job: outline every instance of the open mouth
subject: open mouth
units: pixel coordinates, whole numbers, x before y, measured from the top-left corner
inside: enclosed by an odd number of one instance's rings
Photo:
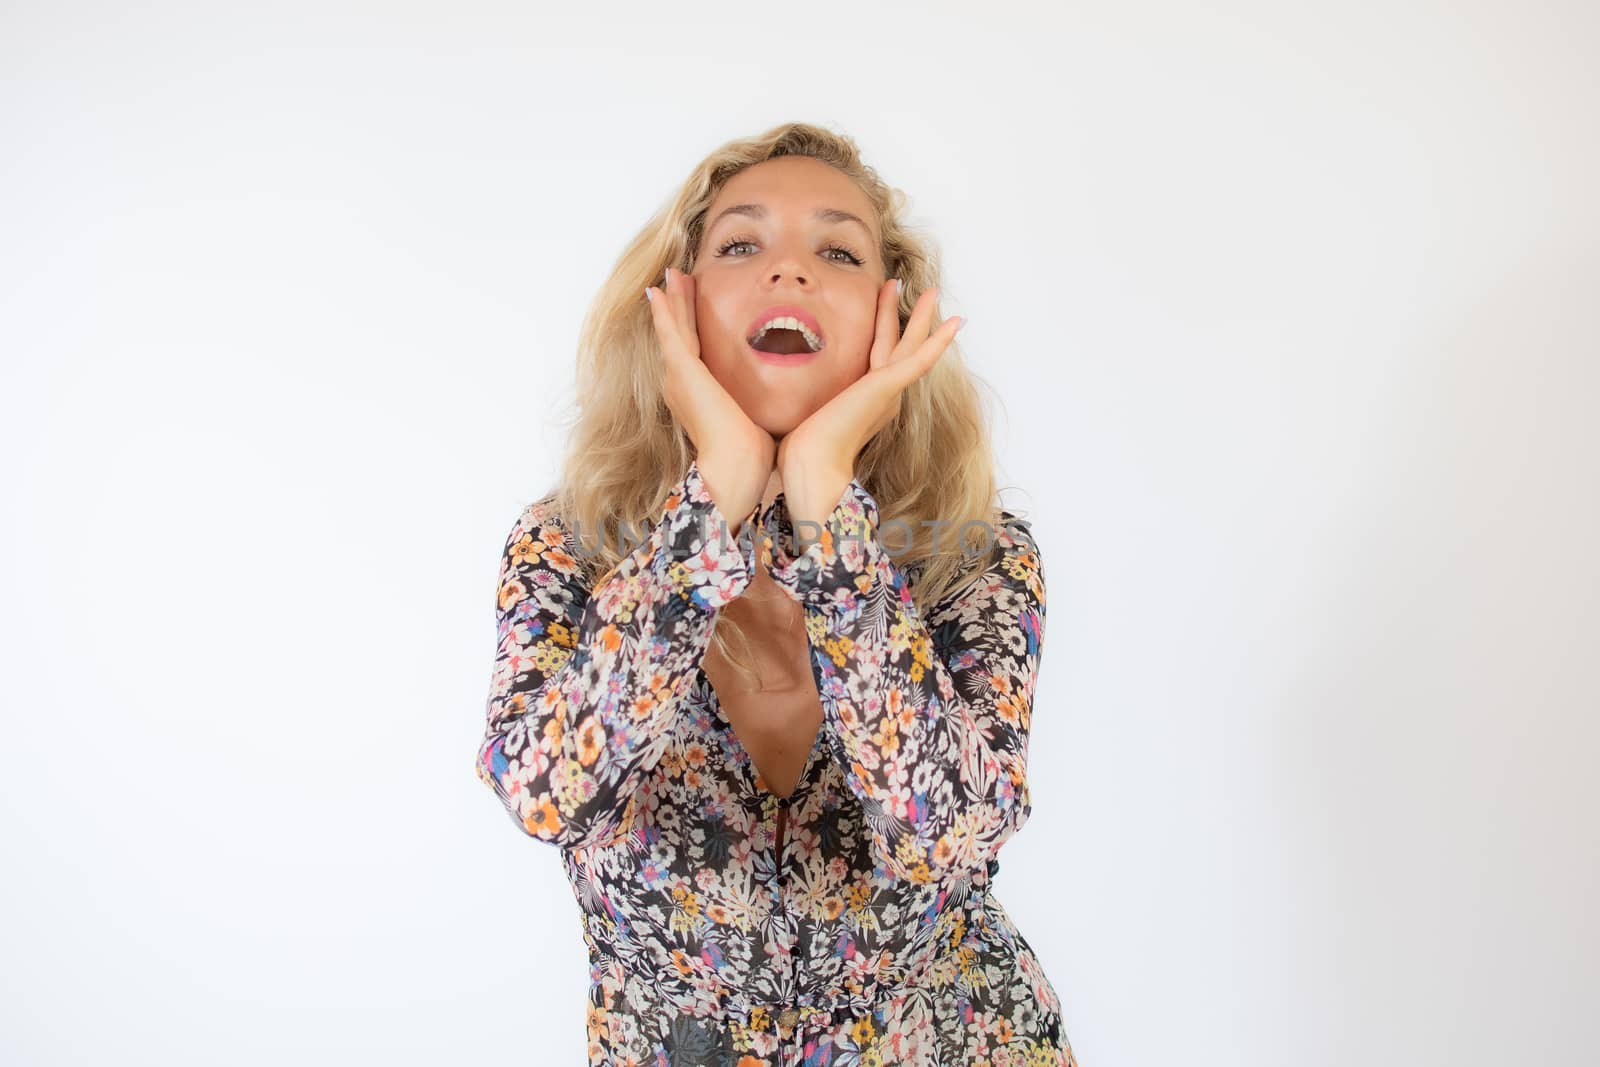
[[[821,350],[825,343],[819,331],[796,317],[790,316],[777,316],[768,320],[747,339],[752,348],[765,353],[789,355],[814,353]]]
[[[809,354],[820,350],[821,345],[820,341],[814,344],[802,330],[782,327],[773,327],[761,331],[748,340],[752,347],[760,351],[772,354]]]

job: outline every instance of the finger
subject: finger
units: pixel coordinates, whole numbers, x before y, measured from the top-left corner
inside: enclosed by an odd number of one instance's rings
[[[674,334],[686,355],[696,358],[701,354],[695,324],[694,277],[668,265],[664,272],[667,309],[674,325]]]
[[[684,273],[679,275],[681,301],[679,307],[679,321],[683,324],[686,331],[697,336],[696,327],[696,294],[697,280],[693,274]]]
[[[684,287],[687,281],[687,276],[680,271],[673,269],[669,264],[664,273],[664,287],[671,301],[671,306],[677,321],[682,322],[684,309]]]
[[[878,307],[874,342],[869,357],[869,369],[879,366],[888,361],[899,342],[899,308],[900,288],[897,280],[891,278],[879,292]]]
[[[929,338],[937,305],[937,300],[940,290],[936,285],[920,294],[908,322],[897,349],[896,360],[918,349]]]
[[[661,287],[651,286],[649,290],[651,295],[651,316],[663,356],[671,358],[684,349],[682,332],[673,309],[673,298],[670,293],[664,292]]]
[[[966,319],[962,316],[952,316],[942,322],[931,334],[929,339],[913,357],[913,361],[920,365],[916,376],[920,377],[928,373],[949,348],[958,332],[965,326]]]
[[[902,390],[929,372],[947,349],[964,322],[961,316],[951,316],[934,329],[925,341],[915,349],[894,362],[889,368],[893,373],[892,382]]]

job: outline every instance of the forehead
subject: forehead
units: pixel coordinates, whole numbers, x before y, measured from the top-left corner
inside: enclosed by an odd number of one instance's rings
[[[841,209],[860,216],[876,234],[876,220],[870,201],[853,180],[830,165],[808,157],[787,156],[765,161],[745,168],[727,181],[714,199],[707,216],[714,220],[724,208],[735,204],[754,203],[764,206],[773,216],[809,219],[817,208]]]

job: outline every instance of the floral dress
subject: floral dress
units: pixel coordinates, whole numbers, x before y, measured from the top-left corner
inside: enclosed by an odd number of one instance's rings
[[[587,1023],[589,1064],[652,1067],[1075,1065],[1058,998],[1036,955],[991,891],[1001,846],[1028,820],[1027,741],[1046,610],[1040,554],[1024,520],[1002,511],[981,575],[920,616],[908,586],[916,568],[897,564],[879,536],[877,503],[852,480],[815,540],[796,542],[782,493],[732,537],[694,462],[668,495],[651,533],[590,589],[580,576],[578,539],[545,498],[525,507],[506,540],[498,588],[498,646],[476,772],[527,835],[557,846],[578,904],[590,965]],[[824,721],[798,785],[788,797],[775,796],[741,745],[701,667],[719,608],[741,596],[759,564],[802,606]]]

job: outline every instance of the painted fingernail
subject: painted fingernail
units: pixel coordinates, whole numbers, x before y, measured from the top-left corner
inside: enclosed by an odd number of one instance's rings
[[[904,284],[902,279],[896,277],[897,294],[903,292]]]
[[[670,281],[671,268],[669,266],[665,268],[663,280],[663,286],[667,285]]]
[[[957,327],[955,332],[958,333],[962,330],[967,323],[967,317],[962,316]]]
[[[653,302],[654,296],[653,287],[647,287],[645,291],[646,300]]]

